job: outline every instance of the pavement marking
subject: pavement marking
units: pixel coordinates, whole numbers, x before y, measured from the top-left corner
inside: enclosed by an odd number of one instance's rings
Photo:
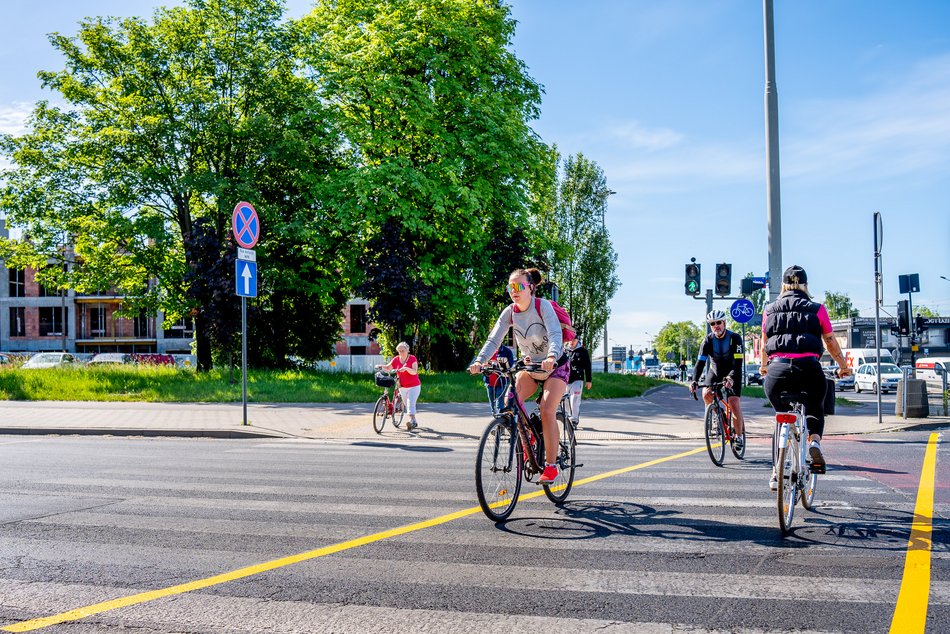
[[[294,564],[344,551],[405,534],[414,532],[480,513],[482,508],[476,506],[427,520],[380,532],[313,550],[238,569],[210,577],[168,587],[118,598],[49,616],[23,621],[0,627],[0,631],[13,632],[27,632],[125,607],[140,604],[170,596],[178,595],[229,582]],[[575,481],[573,486],[580,486],[706,451],[705,445],[691,450],[603,473]],[[519,496],[519,502],[544,495],[543,488],[536,491]]]
[[[936,448],[940,434],[934,432],[930,436],[923,462],[910,537],[906,555],[902,581],[889,633],[909,633],[925,632],[930,593],[930,581],[932,534],[932,519],[934,500],[936,457]]]

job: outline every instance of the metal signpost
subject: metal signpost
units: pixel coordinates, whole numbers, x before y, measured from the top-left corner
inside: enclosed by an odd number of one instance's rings
[[[250,203],[240,201],[234,209],[232,216],[232,232],[239,247],[235,267],[235,294],[241,297],[242,369],[242,387],[243,425],[248,425],[247,416],[247,341],[246,298],[257,296],[257,273],[256,252],[252,249],[257,243],[260,236],[260,222],[256,211]]]

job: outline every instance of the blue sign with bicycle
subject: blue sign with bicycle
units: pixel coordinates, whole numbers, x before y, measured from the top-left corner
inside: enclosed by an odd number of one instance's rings
[[[749,299],[742,298],[735,301],[730,308],[730,312],[733,319],[738,323],[742,324],[751,321],[756,315],[754,304]]]

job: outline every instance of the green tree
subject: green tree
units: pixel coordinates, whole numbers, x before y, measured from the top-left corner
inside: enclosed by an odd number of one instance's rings
[[[925,318],[940,317],[939,313],[935,310],[923,305],[919,306],[915,306],[914,309],[915,315],[919,315],[925,317]]]
[[[846,293],[829,292],[825,291],[824,303],[830,319],[834,320],[839,319],[846,319],[859,316],[859,311],[853,308],[852,302]]]
[[[327,199],[343,221],[328,229],[337,240],[360,245],[387,245],[351,261],[346,274],[356,280],[373,307],[371,315],[389,339],[404,338],[415,342],[416,353],[437,369],[458,368],[468,360],[474,333],[497,302],[497,289],[502,283],[487,256],[499,224],[510,232],[524,225],[529,202],[525,183],[538,169],[544,148],[527,123],[538,116],[540,88],[528,75],[524,65],[511,51],[515,23],[507,6],[494,0],[320,0],[299,25],[308,40],[304,56],[352,156],[352,166],[333,176]],[[386,255],[398,259],[396,266],[413,281],[393,287],[382,282],[392,267],[365,265]],[[418,295],[411,299],[396,297],[407,290]]]
[[[171,320],[186,313],[195,316],[198,369],[211,368],[213,351],[234,347],[236,299],[230,289],[235,246],[229,242],[231,210],[238,200],[253,200],[262,220],[258,319],[271,320],[267,344],[290,341],[288,329],[304,324],[310,333],[294,342],[315,356],[328,354],[339,332],[339,313],[345,299],[340,261],[347,259],[325,228],[338,224],[317,196],[322,177],[336,161],[337,141],[327,125],[313,83],[297,75],[296,30],[281,22],[284,5],[277,0],[189,0],[186,7],[157,9],[150,24],[141,19],[92,19],[82,22],[77,37],[53,34],[49,39],[67,61],[64,71],[39,73],[43,86],[59,93],[68,105],[62,109],[40,102],[32,113],[30,132],[19,138],[4,138],[2,148],[14,166],[3,173],[2,207],[13,224],[23,227],[31,242],[7,247],[2,255],[37,259],[48,255],[59,235],[71,237],[79,263],[70,282],[79,290],[108,287],[127,295],[129,310],[163,309]],[[306,254],[306,262],[282,257],[296,253]]]
[[[672,353],[675,360],[678,363],[684,360],[694,362],[697,356],[699,348],[706,333],[704,327],[695,323],[687,321],[673,323],[669,322],[661,328],[654,339],[654,346],[661,360],[665,360],[668,353]]]
[[[603,172],[597,164],[578,153],[565,161],[554,204],[536,217],[536,230],[540,235],[550,269],[550,277],[560,288],[560,302],[570,314],[579,334],[585,339],[589,347],[596,347],[610,313],[608,302],[620,287],[620,281],[616,274],[617,257],[604,224],[604,217],[610,192]]]

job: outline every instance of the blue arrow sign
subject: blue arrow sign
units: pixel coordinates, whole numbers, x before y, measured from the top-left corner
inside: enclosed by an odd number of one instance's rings
[[[742,298],[735,301],[730,308],[730,312],[733,319],[740,324],[749,322],[756,314],[754,305],[750,300]]]
[[[244,297],[257,297],[257,277],[256,273],[257,263],[243,260],[235,260],[236,279],[236,295]]]

